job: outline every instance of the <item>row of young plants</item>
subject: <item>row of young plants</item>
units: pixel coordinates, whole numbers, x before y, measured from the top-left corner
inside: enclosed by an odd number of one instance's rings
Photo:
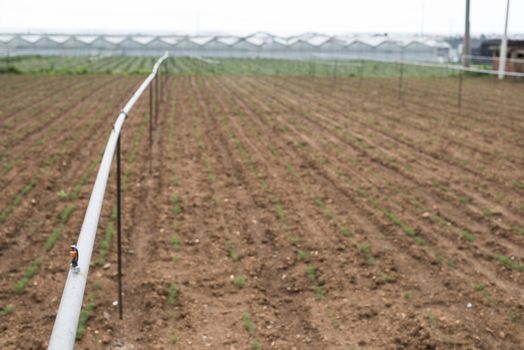
[[[385,213],[388,218],[389,219],[396,225],[402,225],[392,212],[387,212],[389,213]],[[461,236],[465,239],[470,241],[474,239],[472,235],[467,233],[467,229],[462,227],[461,232]],[[403,229],[408,235],[412,235],[413,231],[403,225]],[[466,197],[461,197],[463,196],[459,197],[461,199],[460,203],[464,202],[468,198]],[[441,191],[447,192],[447,188],[442,188],[442,186],[438,186]],[[338,127],[334,127],[336,128],[331,131],[333,132],[338,133],[342,130],[337,130]],[[495,256],[500,255],[500,252],[496,252],[491,255]],[[358,149],[359,144],[353,144],[354,147],[355,145]],[[308,111],[304,111],[305,114]],[[386,164],[387,166],[387,161]]]
[[[95,159],[90,164],[86,170],[81,176],[78,182],[74,185],[69,194],[63,190],[58,192],[57,196],[61,202],[65,202],[63,208],[58,216],[58,223],[52,230],[50,234],[45,241],[43,247],[46,252],[50,251],[61,236],[63,230],[69,222],[70,219],[75,209],[75,202],[77,199],[82,187],[85,185],[95,169],[99,159]],[[40,268],[42,260],[42,256],[38,255],[30,264],[20,279],[16,283],[14,289],[17,294],[22,294],[25,290],[29,282],[38,272]],[[44,172],[46,173],[55,162],[47,162]],[[91,124],[95,124],[96,118],[92,118]],[[98,114],[99,115],[104,115],[105,110]],[[10,312],[14,311],[14,307],[11,307]],[[76,135],[82,132],[77,130]],[[29,193],[25,190],[25,194]]]
[[[371,111],[376,116],[387,115],[387,121],[392,122],[407,123],[416,129],[420,129],[420,119],[428,119],[427,108],[419,111],[412,111],[401,118],[393,114],[400,108],[394,104],[388,105],[392,108],[381,108],[379,111],[379,106],[375,107],[367,107],[366,112],[368,115]],[[431,162],[431,158],[427,158],[426,155],[437,159],[441,162],[451,162],[453,166],[463,169],[467,172],[475,171],[475,174],[482,178],[485,171],[478,169],[471,168],[469,162],[463,163],[460,159],[452,160],[448,159],[448,157],[443,157],[441,153],[437,154],[423,151],[422,156],[424,156],[423,163],[423,167],[422,171],[429,166]],[[374,132],[386,140],[393,140],[393,142],[409,147],[412,152],[413,148],[413,141],[408,139],[406,143],[406,136],[404,134],[399,138],[389,132],[386,136],[377,126],[377,122],[376,118],[366,122],[366,119],[360,118],[365,122],[359,124]],[[476,193],[472,193],[466,194],[462,193],[466,188],[459,189],[454,188],[455,195],[463,204],[467,204],[467,200],[478,194]],[[330,101],[325,105],[331,107],[341,105],[340,99],[336,99],[332,96],[333,92],[326,87],[322,93],[326,93],[326,100]],[[465,130],[471,130],[471,122],[470,118],[462,118],[456,122],[464,123]],[[341,86],[345,97],[348,93],[352,94],[350,96],[364,94],[361,92],[349,90]],[[418,145],[415,150],[419,153],[419,149],[426,149],[428,142],[423,142],[422,144]],[[467,149],[470,142],[470,140],[463,144],[459,146]],[[407,154],[397,161],[403,161],[403,159],[410,159],[409,154]],[[412,166],[409,164],[406,165],[406,170],[413,172]],[[432,118],[437,122],[441,122],[440,115]],[[493,199],[497,200],[502,205],[501,201],[505,198],[502,197]],[[425,134],[430,130],[426,128],[421,131]],[[454,136],[449,142],[453,143],[456,138]],[[476,144],[473,150],[478,150],[479,146]],[[444,168],[436,164],[435,168]],[[492,164],[491,159],[488,164]],[[339,92],[334,93],[339,95]],[[382,101],[380,107],[383,105]]]
[[[405,233],[407,235],[411,237],[416,238],[417,236],[413,234],[414,230],[402,223],[402,221],[394,214],[390,211],[386,209],[381,208],[375,198],[369,198],[369,195],[364,189],[358,188],[356,190],[359,195],[365,198],[367,198],[371,206],[381,209],[386,217],[391,222],[395,225],[400,227]],[[514,262],[510,263],[512,261],[508,257],[501,254],[496,254],[495,256],[499,262],[503,262],[506,267],[520,269],[519,264]],[[469,232],[465,231],[462,234],[464,239],[468,241],[474,240],[474,236],[472,236]],[[334,172],[337,172],[336,168]],[[363,249],[364,252],[367,249]],[[422,241],[418,243],[423,243]]]
[[[318,270],[310,258],[309,252],[302,249],[302,244],[298,236],[291,231],[283,202],[277,192],[267,181],[267,176],[260,168],[257,162],[253,158],[244,144],[235,134],[232,130],[229,119],[225,118],[221,118],[221,125],[226,134],[233,143],[246,167],[252,174],[259,185],[264,191],[273,204],[275,216],[281,228],[287,235],[290,243],[294,246],[297,256],[299,262],[305,264],[306,270],[305,278],[312,286],[312,290],[316,298],[319,300],[323,298],[324,293],[318,279],[317,273]],[[233,110],[225,113],[239,117],[233,117],[241,123],[249,120],[248,116],[243,116],[242,110],[238,109],[238,104],[229,102],[228,107]],[[259,136],[254,132],[250,140],[256,140]],[[251,131],[249,126],[242,125],[244,131],[248,130]]]
[[[78,128],[72,129],[73,133],[67,137],[61,147],[48,157],[43,166],[37,174],[32,176],[28,183],[23,186],[19,193],[11,202],[0,214],[0,223],[6,220],[10,215],[22,202],[35,187],[39,183],[47,176],[50,170],[64,155],[70,144],[78,143],[78,139],[88,130],[92,129],[95,124],[109,109],[112,105],[106,104],[99,107],[94,111],[99,118],[84,118],[80,119],[83,126]],[[47,139],[54,139],[70,126],[66,123],[62,123],[47,129],[43,139],[38,141],[33,145],[28,147],[25,152],[14,161],[19,162],[25,154],[31,155],[33,150],[38,148]],[[80,110],[79,113],[87,112],[87,107],[88,109],[90,104],[86,103],[79,106]]]
[[[213,203],[220,217],[221,226],[223,227],[223,235],[225,243],[226,253],[234,265],[234,269],[238,271],[242,269],[240,265],[242,256],[237,252],[222,206],[223,201],[217,192],[214,172],[210,165],[207,153],[207,146],[201,142],[201,124],[197,125],[197,132],[196,139],[202,154],[204,168],[207,173],[207,178],[213,194]],[[258,338],[256,326],[252,319],[251,314],[247,311],[242,312],[242,322],[249,338],[249,348],[252,350],[258,350],[260,346]],[[221,112],[216,103],[208,103],[205,110],[198,113],[204,116],[204,120],[207,124],[217,117]],[[232,281],[237,289],[243,289],[248,281],[245,274],[236,272]],[[203,83],[202,79],[197,79],[197,85],[194,92],[198,99],[203,99],[202,94],[205,94]],[[247,164],[255,174],[258,174],[256,167],[249,159]],[[269,185],[257,175],[259,181],[266,190],[269,190]],[[284,214],[281,206],[279,212],[283,219]],[[243,151],[244,158],[249,156]],[[235,139],[237,146],[241,143]],[[221,123],[218,127],[225,127]],[[218,118],[218,123],[223,121]],[[229,128],[225,131],[229,134]],[[212,125],[207,127],[214,127]]]
[[[404,229],[405,232],[408,236],[411,232],[411,230],[407,229],[397,217],[389,211],[385,213],[386,217],[394,224]],[[363,244],[363,245],[359,247],[359,251],[364,255],[368,256],[369,254],[369,247],[367,244]],[[384,278],[386,282],[388,282],[392,279],[386,275]],[[324,209],[324,210],[328,216],[332,217],[332,215],[328,211]],[[317,203],[320,208],[324,205],[317,200],[317,201]],[[362,195],[367,195],[365,192],[359,191]],[[411,295],[411,292],[407,291],[405,295]],[[376,202],[373,204],[371,204],[376,206]],[[335,171],[336,173],[336,168]]]

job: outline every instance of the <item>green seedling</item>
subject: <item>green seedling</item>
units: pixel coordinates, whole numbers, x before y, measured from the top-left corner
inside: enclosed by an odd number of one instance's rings
[[[351,232],[350,228],[346,227],[343,227],[341,231],[343,236],[346,237],[350,237],[352,233]]]
[[[234,261],[238,261],[239,259],[239,258],[234,249],[234,246],[232,241],[231,240],[227,240],[226,242],[227,256],[233,260]]]
[[[355,190],[358,195],[362,197],[366,198],[370,195],[369,194],[366,189],[360,188],[358,188]]]
[[[75,208],[73,204],[68,204],[62,211],[60,214],[60,222],[63,224],[67,223],[71,215]]]
[[[462,232],[462,238],[466,240],[471,242],[475,240],[475,236],[468,231],[469,230],[465,230],[463,231]]]
[[[495,259],[499,261],[502,265],[509,269],[511,269],[519,271],[524,271],[524,265],[520,263],[516,262],[515,262],[510,258],[504,255],[499,253],[495,253],[494,255]]]
[[[309,253],[306,251],[299,249],[297,252],[298,259],[301,261],[307,261],[309,258]]]
[[[412,298],[412,292],[410,291],[406,291],[403,293],[403,297],[407,300],[411,300]]]
[[[7,306],[0,308],[0,317],[2,317],[12,313],[13,311],[14,313],[14,306],[10,305],[7,305]]]
[[[316,267],[313,265],[308,265],[306,271],[306,275],[309,281],[311,282],[316,283]]]
[[[112,237],[114,232],[113,225],[110,221],[106,227],[104,234],[103,240],[100,242],[99,251],[100,256],[99,261],[98,260],[99,265],[103,265],[108,254],[109,249]]]
[[[55,243],[60,237],[63,227],[62,223],[61,225],[58,226],[54,228],[51,234],[47,239],[44,245],[44,247],[48,252],[53,247]]]
[[[385,273],[383,273],[382,276],[382,280],[386,283],[392,283],[396,282],[396,278]]]
[[[182,210],[181,211],[180,201],[178,196],[177,193],[173,193],[172,198],[173,209],[173,213],[175,216],[180,214]]]
[[[24,273],[23,277],[16,283],[15,287],[15,291],[17,294],[21,294],[25,289],[26,286],[31,278],[38,272],[41,262],[41,258],[37,257],[26,270]]]
[[[235,277],[234,281],[236,286],[240,289],[242,289],[244,287],[245,281],[245,277],[241,275],[239,275]]]
[[[60,190],[62,191],[57,192],[57,195],[59,199],[63,201],[67,200],[68,195],[67,194],[64,190]]]
[[[78,323],[76,337],[77,339],[81,339],[85,335],[87,328],[87,323],[95,307],[94,301],[96,298],[96,292],[99,288],[98,282],[93,282],[92,290],[88,293],[86,306],[81,310]]]
[[[178,250],[180,243],[179,239],[176,233],[173,233],[171,237],[171,242],[172,246],[175,251]]]
[[[171,283],[168,293],[168,303],[169,305],[173,305],[176,303],[178,294],[177,286],[175,282]]]
[[[249,313],[245,312],[244,312],[242,316],[243,324],[245,329],[250,335],[254,335],[254,334],[256,330],[254,323],[251,320]]]

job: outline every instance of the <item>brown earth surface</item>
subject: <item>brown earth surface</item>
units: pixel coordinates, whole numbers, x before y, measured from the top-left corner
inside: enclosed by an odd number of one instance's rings
[[[457,78],[404,79],[400,95],[397,79],[207,76],[169,77],[160,95],[158,119],[153,120],[153,141],[149,149],[147,95],[138,102],[123,127],[124,320],[118,320],[114,217],[115,179],[112,173],[99,226],[84,302],[86,333],[76,341],[76,349],[524,349],[524,84],[476,78],[466,78],[459,110]],[[144,77],[92,76],[0,76],[0,224],[0,349],[39,349],[46,348],[68,269],[68,247],[77,239],[102,152],[115,116]]]

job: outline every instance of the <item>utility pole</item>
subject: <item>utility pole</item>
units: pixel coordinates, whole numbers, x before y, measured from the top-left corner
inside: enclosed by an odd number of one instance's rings
[[[500,80],[504,79],[505,68],[506,64],[507,48],[507,38],[508,20],[509,16],[510,0],[507,0],[507,6],[506,15],[505,26],[504,35],[501,43],[499,59],[499,64],[498,77]]]
[[[466,0],[466,11],[465,26],[465,30],[463,48],[463,57],[464,67],[469,67],[470,65],[470,11],[470,0]]]

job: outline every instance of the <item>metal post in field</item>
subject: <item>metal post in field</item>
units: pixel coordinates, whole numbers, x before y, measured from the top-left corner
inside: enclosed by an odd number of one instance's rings
[[[122,251],[121,228],[121,135],[119,135],[117,142],[117,147],[116,151],[117,155],[116,174],[117,186],[117,204],[116,208],[117,212],[117,235],[118,275],[118,297],[119,315],[119,319],[122,320],[123,318],[123,303],[122,280]]]
[[[402,99],[402,92],[403,82],[404,68],[404,64],[402,59],[401,58],[400,67],[399,75],[398,90],[398,95],[399,99]]]
[[[149,87],[149,171],[151,174],[152,170],[152,159],[153,129],[153,81],[152,83]]]
[[[362,86],[364,70],[364,61],[362,58],[360,61],[360,72],[359,87],[361,87]]]
[[[158,119],[159,101],[160,94],[159,93],[159,88],[160,78],[157,76],[155,79],[155,126],[157,125]]]
[[[505,24],[505,28],[503,38],[501,42],[500,52],[499,56],[498,79],[500,80],[504,79],[505,72],[507,49],[507,41],[508,43],[507,35],[508,21],[510,4],[510,0],[507,0],[506,17]]]
[[[464,72],[462,69],[459,74],[459,81],[458,100],[458,105],[459,113],[461,113],[462,101],[462,96],[463,82],[463,78]]]
[[[470,53],[471,55],[470,48],[470,0],[466,0],[466,11],[465,26],[465,30],[463,48],[463,54],[464,66],[469,68],[470,64]]]

